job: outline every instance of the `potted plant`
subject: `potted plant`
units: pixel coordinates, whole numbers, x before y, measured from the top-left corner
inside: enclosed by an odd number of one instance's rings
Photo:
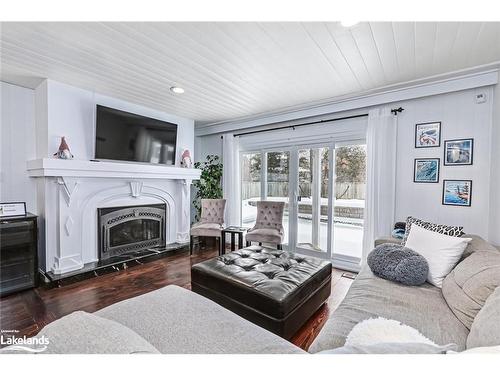
[[[218,155],[207,155],[205,162],[195,162],[194,165],[195,168],[201,169],[201,174],[200,179],[194,182],[193,185],[196,189],[193,205],[196,209],[195,220],[198,221],[201,215],[201,199],[219,199],[223,197],[222,182],[222,178],[223,166]]]

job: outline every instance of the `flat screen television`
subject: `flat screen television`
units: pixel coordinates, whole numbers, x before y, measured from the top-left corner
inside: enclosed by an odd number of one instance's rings
[[[95,159],[113,160],[170,165],[175,165],[177,129],[177,124],[167,122],[103,106],[97,104],[96,113]]]

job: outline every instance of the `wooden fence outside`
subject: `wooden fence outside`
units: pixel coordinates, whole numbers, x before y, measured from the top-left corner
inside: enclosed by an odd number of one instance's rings
[[[364,200],[366,190],[365,183],[356,182],[348,183],[335,183],[335,194],[337,199],[359,199]],[[251,198],[260,197],[260,182],[243,182],[241,195],[243,200]],[[268,196],[281,197],[287,197],[289,194],[287,182],[268,182]],[[301,183],[299,186],[299,194],[302,196],[311,196],[311,183]],[[328,187],[325,183],[322,187],[321,195],[324,197],[328,197]]]

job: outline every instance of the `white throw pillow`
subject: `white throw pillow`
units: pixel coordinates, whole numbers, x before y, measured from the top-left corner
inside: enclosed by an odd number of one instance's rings
[[[420,343],[430,345],[436,345],[433,341],[427,338],[414,328],[392,319],[388,319],[381,317],[376,318],[370,318],[356,324],[346,338],[345,346],[354,346],[377,345],[383,343]]]
[[[440,288],[444,279],[453,269],[460,259],[467,245],[473,239],[469,238],[465,238],[449,236],[425,229],[413,223],[405,247],[409,248],[417,252],[427,260],[429,267],[429,273],[427,279],[428,282]]]

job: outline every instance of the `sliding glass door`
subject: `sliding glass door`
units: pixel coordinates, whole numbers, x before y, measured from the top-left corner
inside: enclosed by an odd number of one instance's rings
[[[266,189],[263,195],[265,200],[285,202],[283,219],[284,235],[283,245],[287,248],[289,241],[289,197],[290,191],[289,187],[290,165],[290,151],[271,151],[266,153],[266,171],[265,175],[266,179]]]
[[[254,227],[257,215],[256,202],[261,199],[262,185],[263,180],[261,175],[262,167],[262,153],[258,152],[251,153],[244,153],[240,155],[241,194],[241,218],[242,226],[249,227]]]
[[[281,201],[285,202],[285,211],[283,222],[285,233],[284,248],[302,253],[332,260],[338,266],[355,269],[361,258],[365,188],[366,148],[363,141],[342,142],[289,147],[278,150],[270,149],[241,154],[242,225],[249,227],[254,225],[256,216],[256,201],[260,199]]]
[[[334,258],[342,262],[352,263],[360,261],[362,254],[363,222],[365,203],[366,177],[366,145],[362,142],[341,142],[335,144],[334,179],[334,191],[335,191],[333,203],[334,220],[333,231],[333,242],[332,246]]]
[[[329,191],[330,169],[329,165],[330,155],[330,151],[329,147],[313,147],[309,148],[299,148],[297,152],[298,162],[297,178],[298,178],[296,197],[296,213],[297,237],[296,248],[304,250],[325,253],[329,253],[328,240],[328,226],[329,208],[331,205],[329,201]]]

